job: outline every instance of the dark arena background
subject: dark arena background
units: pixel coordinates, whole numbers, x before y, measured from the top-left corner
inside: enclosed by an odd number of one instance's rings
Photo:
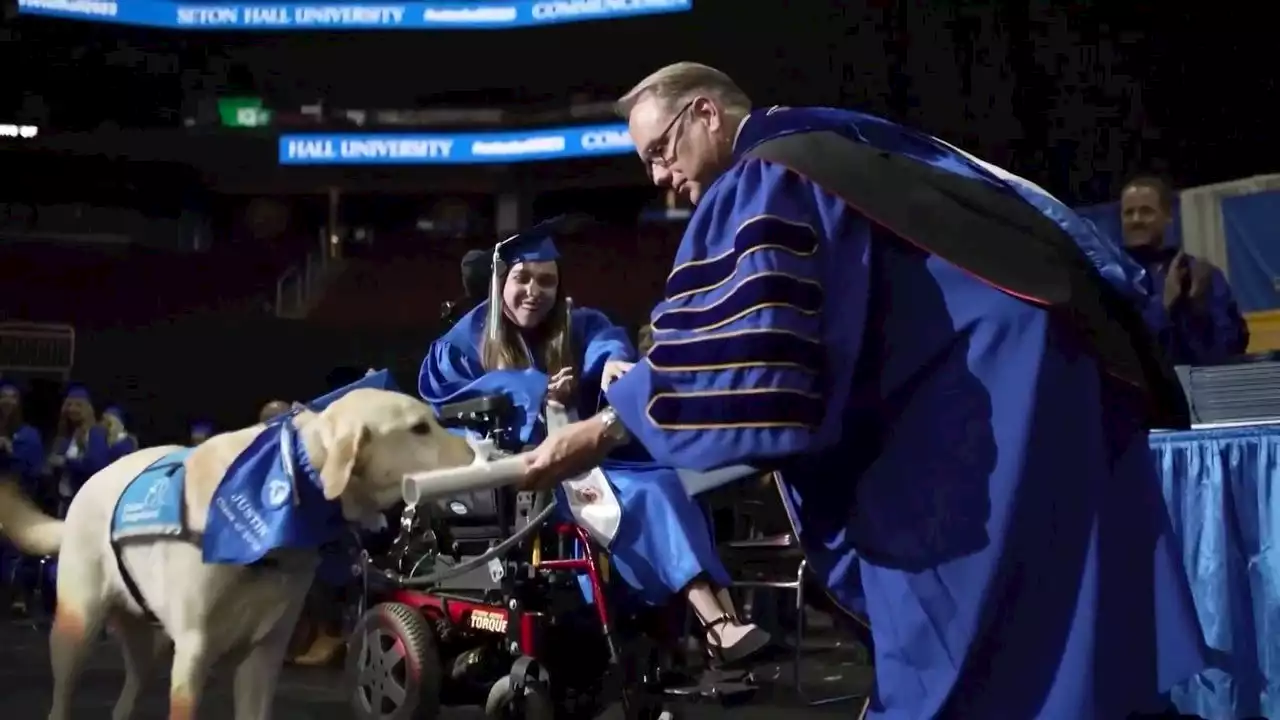
[[[1227,271],[1251,330],[1250,352],[1280,351],[1280,202],[1269,213],[1234,216],[1225,199],[1280,190],[1280,142],[1268,104],[1278,89],[1272,22],[1248,5],[1075,2],[748,0],[361,2],[250,4],[196,0],[0,0],[0,377],[22,386],[25,420],[52,442],[66,386],[84,385],[98,410],[117,405],[143,446],[187,441],[194,422],[225,430],[253,424],[264,402],[314,399],[373,368],[389,368],[402,388],[413,390],[424,352],[447,328],[445,305],[461,297],[460,260],[533,221],[572,211],[597,220],[559,240],[566,289],[576,306],[599,308],[634,337],[659,299],[691,207],[649,184],[611,102],[638,80],[669,61],[696,60],[725,70],[759,105],[850,107],[914,126],[1038,184],[1112,234],[1120,234],[1119,191],[1135,174],[1166,176],[1179,194],[1183,246]],[[48,605],[30,562],[11,557],[3,564],[12,617],[0,629],[0,697],[14,720],[46,717],[50,688],[46,642]],[[861,640],[816,601],[803,611],[813,629],[804,680],[861,697],[872,677]],[[290,720],[352,717],[340,648],[312,666],[287,668],[275,715]],[[1280,716],[1280,651],[1255,647],[1236,659],[1238,710],[1180,707],[1190,717]],[[104,639],[84,679],[78,718],[107,718],[123,677],[114,643]],[[1274,646],[1276,607],[1236,606]],[[766,694],[735,714],[765,718],[795,706]],[[784,712],[857,718],[861,699]],[[205,716],[230,718],[229,689],[220,675]],[[168,708],[163,682],[155,681],[140,716],[163,717]],[[1273,543],[1249,562],[1280,567]],[[699,705],[688,717],[717,717],[731,711]],[[446,710],[444,717],[481,716],[466,708]]]

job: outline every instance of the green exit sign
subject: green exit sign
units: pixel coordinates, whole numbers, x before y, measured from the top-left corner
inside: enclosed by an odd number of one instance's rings
[[[261,98],[220,98],[218,102],[218,110],[221,122],[224,127],[246,128],[265,127],[271,124],[273,113],[264,107]]]

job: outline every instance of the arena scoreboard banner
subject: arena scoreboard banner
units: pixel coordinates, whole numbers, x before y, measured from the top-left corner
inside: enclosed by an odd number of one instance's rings
[[[399,165],[504,164],[520,162],[634,154],[635,148],[624,123],[483,133],[345,134],[286,134],[279,137],[279,164],[284,165]]]
[[[182,2],[175,0],[18,0],[18,13],[99,22],[189,30],[254,30],[287,31],[427,29],[501,29],[690,11],[693,0],[481,0],[470,2],[401,2],[260,3]]]

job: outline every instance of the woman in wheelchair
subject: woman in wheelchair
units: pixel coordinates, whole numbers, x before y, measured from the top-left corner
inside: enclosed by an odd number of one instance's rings
[[[488,395],[503,394],[512,397],[520,439],[525,443],[538,442],[547,430],[543,407],[559,403],[573,419],[595,413],[603,395],[600,389],[626,371],[637,356],[624,331],[595,309],[573,308],[561,289],[555,245],[545,224],[499,245],[489,300],[470,312],[430,348],[420,370],[419,394],[435,407]],[[647,603],[658,605],[681,593],[704,624],[708,653],[723,666],[746,663],[771,645],[768,632],[739,620],[727,590],[730,580],[717,554],[704,516],[685,490],[676,470],[654,464],[638,444],[620,449],[586,478],[562,484],[556,495],[565,520],[581,524],[610,554],[615,572]]]

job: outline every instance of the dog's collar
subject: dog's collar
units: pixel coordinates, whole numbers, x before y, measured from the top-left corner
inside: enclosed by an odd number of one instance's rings
[[[323,491],[323,485],[318,471],[313,465],[301,436],[292,423],[294,412],[282,418],[279,434],[279,450],[284,470],[294,490],[293,496],[295,504],[300,503],[300,495],[297,491],[300,475],[312,484]]]

